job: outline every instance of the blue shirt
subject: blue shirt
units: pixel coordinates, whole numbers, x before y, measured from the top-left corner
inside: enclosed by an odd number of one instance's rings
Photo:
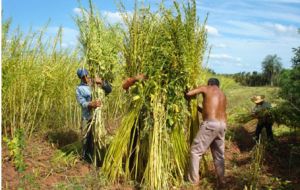
[[[82,119],[87,120],[91,119],[92,115],[91,111],[88,106],[89,103],[92,99],[92,92],[91,87],[87,84],[82,82],[77,86],[76,91],[76,97],[79,104],[81,105],[82,109]]]
[[[91,100],[92,102],[92,91],[91,87],[87,84],[83,82],[82,82],[77,86],[76,91],[76,97],[79,104],[81,105],[82,109],[82,119],[85,120],[90,120],[92,117],[92,112],[89,108],[88,105]],[[102,89],[106,92],[104,93],[109,94],[112,90],[110,84],[106,81],[104,81],[103,84]]]

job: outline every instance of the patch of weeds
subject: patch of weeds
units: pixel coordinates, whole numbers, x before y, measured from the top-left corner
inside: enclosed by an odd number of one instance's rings
[[[15,133],[15,136],[11,139],[7,138],[9,137],[5,137],[3,138],[4,142],[6,142],[8,146],[9,154],[12,159],[13,164],[18,171],[21,172],[25,170],[26,169],[26,165],[24,161],[24,157],[23,152],[25,148],[25,136],[24,129],[22,128],[18,128]]]
[[[83,185],[79,184],[70,184],[58,183],[60,184],[56,184],[54,187],[55,190],[71,190],[69,189],[76,190],[83,190],[85,189]]]
[[[266,189],[271,190],[275,189],[278,190],[293,190],[294,188],[292,184],[291,185],[291,181],[280,179],[282,178],[274,177],[270,177],[270,182],[267,186],[266,184]]]
[[[274,136],[278,137],[285,136],[290,136],[294,131],[292,127],[289,127],[285,125],[281,124],[282,125],[278,125],[275,129],[273,125],[273,132]]]
[[[41,189],[41,188],[38,182],[37,183],[37,179],[36,176],[30,173],[28,174],[24,174],[26,175],[22,176],[19,182],[19,185],[18,190],[33,189]]]
[[[105,189],[104,187],[109,184],[97,171],[92,171],[91,173],[83,177],[84,178],[79,177],[75,177],[70,180],[70,184],[68,184],[68,187],[72,186],[74,190],[74,187],[76,187],[79,189]]]
[[[213,190],[214,189],[212,183],[210,183],[210,181],[206,178],[202,178],[201,180],[200,189],[211,190]]]
[[[54,155],[51,160],[51,163],[57,167],[72,167],[76,165],[76,164],[79,160],[78,156],[72,152],[70,153],[66,153],[60,150],[57,150],[54,154]]]
[[[245,187],[249,189],[249,188],[256,189],[259,185],[260,180],[259,180],[262,174],[262,168],[265,151],[265,146],[264,141],[259,141],[255,146],[252,151],[251,154],[251,158],[252,158],[248,175],[247,176],[247,182],[248,186]],[[262,137],[261,139],[263,139]]]

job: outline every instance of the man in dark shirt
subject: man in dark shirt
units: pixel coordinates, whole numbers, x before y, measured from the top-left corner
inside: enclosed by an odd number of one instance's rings
[[[255,133],[256,139],[256,141],[258,141],[260,137],[260,133],[265,126],[266,130],[268,139],[272,141],[274,140],[273,137],[272,126],[274,122],[272,116],[271,111],[270,113],[271,108],[272,108],[270,103],[267,102],[263,99],[266,98],[262,95],[258,96],[255,96],[250,99],[256,104],[252,111],[252,115],[253,117],[258,119],[258,123],[257,124]]]

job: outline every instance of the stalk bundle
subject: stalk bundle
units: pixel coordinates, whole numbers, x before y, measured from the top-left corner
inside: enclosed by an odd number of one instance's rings
[[[188,1],[187,6],[181,6],[175,2],[173,7],[167,10],[161,2],[159,10],[154,13],[150,11],[150,7],[139,8],[136,1],[134,14],[130,15],[123,10],[123,17],[127,28],[125,32],[124,49],[123,53],[126,60],[125,73],[128,77],[142,72],[149,77],[146,81],[138,82],[130,88],[127,102],[131,102],[127,113],[124,117],[118,130],[106,154],[102,169],[110,181],[116,182],[121,178],[138,180],[147,187],[155,189],[167,189],[175,185],[180,185],[183,180],[187,159],[190,136],[189,134],[192,124],[189,105],[183,96],[187,88],[195,87],[202,71],[201,66],[203,56],[206,46],[206,33],[204,25],[200,25],[196,15],[196,1]]]

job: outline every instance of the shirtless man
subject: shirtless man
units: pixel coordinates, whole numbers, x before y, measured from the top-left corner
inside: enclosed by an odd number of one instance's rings
[[[225,146],[224,141],[226,125],[226,98],[223,92],[219,88],[219,80],[215,78],[208,79],[208,86],[200,86],[188,92],[186,95],[187,99],[201,93],[203,97],[203,111],[202,109],[203,122],[200,128],[195,137],[191,146],[190,157],[190,166],[188,174],[188,180],[195,185],[199,184],[199,162],[202,156],[210,146],[214,161],[215,167],[220,185],[224,185],[225,182],[224,177],[224,148]]]

